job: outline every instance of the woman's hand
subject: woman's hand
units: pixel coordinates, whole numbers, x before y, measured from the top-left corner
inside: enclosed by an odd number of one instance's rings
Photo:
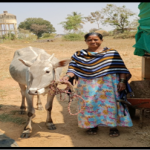
[[[69,79],[69,77],[65,75],[66,76],[63,76],[60,80],[60,81],[67,82]]]
[[[70,72],[68,73],[59,80],[65,82],[66,82],[71,78],[75,75],[74,74]]]
[[[127,74],[122,73],[120,74],[119,75],[119,81],[120,81],[117,86],[117,88],[119,92],[126,89],[126,80]]]
[[[117,86],[117,88],[119,92],[126,89],[126,84],[122,82],[119,82]]]

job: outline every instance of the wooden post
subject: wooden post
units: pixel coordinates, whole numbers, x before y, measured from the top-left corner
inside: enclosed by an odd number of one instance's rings
[[[0,37],[2,37],[2,25],[0,23]]]
[[[142,59],[142,79],[145,80],[150,80],[150,56],[143,56]]]
[[[17,32],[17,24],[14,23],[14,26],[15,36],[18,37]]]

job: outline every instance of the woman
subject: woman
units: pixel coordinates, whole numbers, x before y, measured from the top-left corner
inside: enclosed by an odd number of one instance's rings
[[[101,45],[103,41],[102,34],[97,33],[89,33],[84,36],[86,44],[88,45],[88,49],[82,49],[81,51],[77,51],[72,57],[72,61],[70,62],[68,70],[65,76],[61,79],[65,82],[73,77],[78,76],[78,83],[77,87],[78,91],[78,94],[82,96],[86,103],[86,107],[84,108],[84,102],[79,98],[78,105],[78,110],[84,109],[78,114],[78,126],[82,128],[88,128],[87,133],[90,134],[96,134],[99,126],[106,126],[110,127],[110,131],[109,135],[114,137],[119,136],[119,132],[116,126],[121,126],[130,127],[133,125],[128,111],[126,107],[124,108],[120,102],[116,101],[120,99],[120,91],[125,91],[126,87],[127,80],[132,76],[126,67],[119,54],[116,50],[105,47],[103,49]]]

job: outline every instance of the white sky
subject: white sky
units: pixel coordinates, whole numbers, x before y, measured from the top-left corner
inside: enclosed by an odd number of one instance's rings
[[[141,3],[139,2],[131,2],[133,3],[126,2],[122,2],[118,3],[114,2],[112,3],[106,2],[108,3],[100,2],[95,2],[91,3],[87,2],[82,3],[76,2],[65,2],[59,3],[61,2],[55,2],[57,3],[51,2],[29,3],[30,2],[22,3],[23,2],[17,3],[4,3],[0,2],[0,14],[2,14],[4,10],[5,11],[9,11],[7,12],[16,15],[17,19],[17,25],[19,25],[19,23],[24,21],[27,18],[42,18],[51,22],[51,23],[56,30],[56,33],[59,34],[64,34],[64,30],[62,26],[63,25],[59,25],[60,22],[65,21],[68,14],[72,14],[74,11],[83,15],[83,17],[89,16],[91,12],[94,12],[101,9],[106,7],[107,4],[114,4],[117,6],[121,6],[125,5],[126,7],[127,8],[136,13],[138,17],[139,12],[138,5]],[[83,25],[83,31],[86,32],[90,32],[88,31],[92,28],[97,28],[97,24],[96,23],[90,24],[92,23],[85,23],[87,24]],[[101,26],[102,29],[107,30],[107,31],[112,30],[112,27],[110,26]]]

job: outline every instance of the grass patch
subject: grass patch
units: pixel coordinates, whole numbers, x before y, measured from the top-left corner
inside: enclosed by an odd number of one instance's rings
[[[20,114],[21,110],[13,110],[9,112],[11,113],[9,114],[13,115]],[[24,113],[27,114],[27,112]]]
[[[2,98],[7,95],[5,90],[1,89],[0,90],[0,98]]]
[[[0,76],[0,81],[5,80],[7,78],[11,78],[11,76],[9,72],[1,72],[0,74],[1,78]]]
[[[0,121],[5,122],[11,122],[21,125],[21,124],[25,124],[26,123],[26,119],[19,117],[14,117],[14,116],[9,114],[3,113],[4,114],[0,114]]]

